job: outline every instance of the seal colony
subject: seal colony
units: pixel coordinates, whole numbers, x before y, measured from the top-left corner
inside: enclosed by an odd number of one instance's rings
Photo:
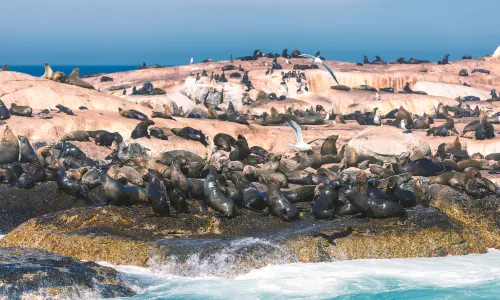
[[[359,215],[368,218],[405,217],[405,209],[418,205],[427,206],[429,201],[424,188],[415,184],[412,176],[423,176],[429,178],[426,182],[448,185],[476,198],[498,194],[498,189],[494,183],[481,175],[481,170],[500,172],[500,157],[468,153],[460,147],[460,137],[481,140],[495,138],[494,124],[499,124],[498,114],[469,106],[478,98],[460,99],[456,106],[439,104],[434,115],[412,113],[401,106],[385,115],[377,114],[377,106],[370,112],[357,111],[347,114],[325,110],[322,105],[303,109],[294,106],[284,107],[282,114],[274,106],[260,114],[254,114],[235,107],[232,102],[205,104],[206,110],[190,110],[186,112],[174,102],[169,105],[163,104],[164,111],[153,111],[150,117],[171,120],[178,118],[196,118],[232,122],[252,127],[251,122],[264,126],[278,126],[289,125],[297,140],[289,153],[273,153],[255,145],[242,134],[235,136],[220,132],[211,138],[194,127],[166,128],[157,127],[147,114],[136,109],[117,108],[121,117],[139,121],[126,142],[119,132],[112,132],[105,128],[69,132],[55,145],[46,144],[33,148],[27,138],[12,135],[2,141],[2,173],[6,185],[29,189],[43,181],[56,181],[59,187],[73,198],[82,200],[89,205],[94,202],[92,190],[101,185],[105,190],[108,204],[117,206],[150,205],[157,216],[167,217],[174,213],[188,213],[186,201],[198,201],[221,216],[232,218],[238,216],[240,209],[267,212],[286,221],[298,220],[303,213],[310,213],[317,219],[329,220],[346,215]],[[441,144],[435,154],[428,153],[415,159],[405,156],[398,157],[396,162],[363,155],[347,145],[337,148],[338,134],[304,142],[301,126],[319,126],[346,122],[351,119],[362,126],[389,126],[399,128],[409,135],[414,130],[426,130],[428,136],[457,136],[454,146]],[[156,157],[149,157],[145,148],[134,140],[155,138],[167,142],[172,135],[201,143],[211,155],[203,158],[186,150],[165,151]],[[75,68],[69,76],[52,70],[49,64],[45,63],[45,72],[42,78],[94,90],[93,85],[79,78],[79,69]],[[285,48],[281,53],[287,64],[292,64],[291,59],[305,58],[324,67],[338,85],[331,87],[343,92],[351,91],[350,87],[339,85],[333,70],[317,52],[315,56],[293,51],[291,57]],[[307,92],[307,74],[300,69],[317,69],[317,65],[302,67],[295,65],[292,71],[282,72],[282,86],[287,90],[287,81],[292,79]],[[73,141],[93,143],[101,147],[111,147],[105,161],[94,161],[75,145]],[[32,107],[13,104],[9,110],[0,99],[0,119],[8,120],[10,116],[33,117]],[[224,65],[221,75],[212,73],[209,79],[221,83],[227,82],[224,71],[245,71],[241,84],[252,89],[249,73],[240,66]],[[255,61],[264,56],[273,59],[272,64],[265,64],[267,75],[284,68],[277,62],[278,54],[264,55],[257,49],[252,56],[236,58],[242,61]],[[153,85],[147,81],[139,91],[134,87],[131,95],[154,95]],[[455,119],[477,117],[468,123],[460,134],[455,127]],[[425,64],[429,61],[399,58],[397,64]],[[377,89],[363,84],[358,90],[377,93],[376,101],[381,101]],[[73,109],[59,104],[55,107],[62,113],[74,116]],[[364,64],[387,65],[379,56],[371,63],[365,55]],[[267,102],[278,101],[283,97],[278,94],[264,96]],[[408,81],[400,93],[426,94],[411,90]],[[42,118],[49,118],[53,111],[49,108],[38,114]],[[209,74],[204,70],[196,75],[197,82]],[[103,76],[99,82],[113,82],[113,77]],[[296,203],[311,203],[310,208],[297,207]],[[444,124],[433,126],[435,120],[446,119]],[[448,64],[448,53],[438,64]],[[392,93],[395,89],[387,87],[379,90]],[[484,73],[482,68],[473,72]]]
[[[485,233],[483,228],[462,225],[455,209],[461,201],[486,211],[498,198],[497,178],[500,171],[500,155],[494,147],[499,122],[495,88],[498,66],[472,60],[473,66],[419,62],[418,68],[429,68],[428,78],[434,78],[432,69],[452,68],[453,77],[463,67],[477,71],[466,79],[471,86],[485,85],[490,96],[466,94],[435,97],[430,89],[408,77],[390,84],[375,79],[386,68],[417,68],[417,59],[385,64],[381,57],[363,66],[327,61],[317,53],[310,63],[297,50],[283,56],[255,51],[254,55],[231,62],[206,62],[179,67],[137,71],[131,77],[128,73],[102,74],[95,77],[82,76],[95,90],[75,79],[55,80],[50,70],[37,83],[68,94],[36,102],[20,93],[17,99],[6,93],[0,104],[0,178],[1,198],[10,195],[18,202],[45,197],[44,189],[58,190],[53,198],[67,206],[54,208],[48,216],[31,215],[12,225],[7,231],[27,220],[1,241],[10,245],[41,248],[89,260],[104,260],[119,264],[142,264],[135,257],[148,261],[129,246],[146,244],[165,239],[158,247],[169,247],[189,240],[220,239],[224,241],[243,237],[268,238],[303,261],[323,261],[329,257],[344,259],[384,257],[389,251],[393,257],[426,256],[480,252],[471,237],[488,236],[496,227]],[[63,244],[69,240],[86,245],[83,254],[66,251]],[[58,249],[41,241],[50,234]],[[350,250],[354,244],[366,250],[359,255]],[[9,214],[17,215],[8,203],[1,208]],[[423,251],[415,254],[415,243],[423,243]],[[113,259],[123,249],[127,260]],[[372,82],[355,76],[367,76],[374,69]],[[491,215],[469,217],[474,221],[488,219]],[[119,220],[114,225],[104,228],[106,220]],[[495,249],[494,237],[483,244]],[[10,71],[0,76],[20,76]],[[264,262],[267,254],[257,253]],[[357,81],[371,84],[354,86]],[[445,206],[457,199],[451,209]],[[105,97],[102,106],[95,104]],[[170,85],[185,86],[177,90]]]

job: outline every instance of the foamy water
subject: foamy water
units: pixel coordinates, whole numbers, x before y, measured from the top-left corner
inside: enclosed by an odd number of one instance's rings
[[[134,299],[344,299],[494,299],[500,296],[500,250],[491,250],[486,254],[479,254],[455,257],[406,259],[361,260],[311,264],[298,263],[281,265],[271,265],[230,279],[214,277],[183,277],[175,276],[153,269],[130,266],[114,266],[122,275],[139,293]]]

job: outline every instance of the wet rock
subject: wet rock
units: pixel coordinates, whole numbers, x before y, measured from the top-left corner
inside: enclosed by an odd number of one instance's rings
[[[44,182],[37,184],[33,189],[25,189],[14,187],[8,189],[6,185],[0,186],[0,233],[4,232],[8,232],[29,219],[40,216],[45,214],[77,207],[85,206],[85,203],[81,200],[74,202],[70,196],[60,190],[55,182]],[[91,193],[96,205],[100,204],[105,202],[105,193],[100,187],[93,190]]]
[[[0,292],[0,296],[5,296],[9,299],[62,299],[86,298],[90,296],[97,298],[129,297],[135,295],[134,291],[127,287],[119,277],[117,271],[111,268],[102,266],[92,262],[82,262],[70,257],[58,255],[44,250],[23,248],[0,248]]]
[[[215,217],[211,212],[203,213],[198,201],[187,201],[192,214],[166,218],[151,217],[152,211],[150,207],[107,207],[77,208],[42,216],[28,221],[12,231],[0,241],[0,247],[34,247],[72,256],[81,260],[106,261],[115,264],[129,264],[143,266],[160,266],[175,274],[186,276],[194,276],[203,274],[230,277],[270,264],[297,262],[315,262],[350,259],[373,258],[424,257],[486,252],[487,248],[479,235],[449,218],[445,214],[434,208],[416,208],[408,210],[408,219],[403,223],[397,219],[366,220],[361,218],[337,219],[327,222],[317,222],[309,212],[303,212],[298,222],[284,222],[278,218],[247,210],[240,210],[240,216],[231,219]],[[335,234],[347,232],[343,237],[334,240]],[[199,268],[207,264],[215,267],[203,270]],[[224,268],[217,265],[223,262]]]
[[[481,236],[487,248],[500,248],[500,197],[496,196],[489,196],[479,199],[475,199],[470,197],[463,192],[455,190],[448,186],[433,184],[427,189],[432,198],[431,205],[438,208],[451,218],[469,228],[477,234]]]

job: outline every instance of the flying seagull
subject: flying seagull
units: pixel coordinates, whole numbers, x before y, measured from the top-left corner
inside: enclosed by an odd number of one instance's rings
[[[285,121],[294,131],[296,136],[297,142],[295,145],[290,144],[291,148],[296,151],[305,151],[312,150],[312,147],[308,144],[303,141],[302,132],[300,127],[297,123],[290,119],[286,117],[284,117]]]
[[[321,58],[306,54],[303,54],[299,57],[308,58],[311,62],[316,63],[321,63],[325,68],[331,75],[336,82],[338,84],[339,84],[333,71]]]
[[[195,58],[191,57],[190,62],[189,64],[193,64],[194,59]]]

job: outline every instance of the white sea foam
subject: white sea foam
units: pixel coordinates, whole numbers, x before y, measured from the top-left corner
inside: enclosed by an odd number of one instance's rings
[[[400,298],[428,298],[440,294],[439,298],[467,298],[471,299],[483,297],[487,298],[500,292],[500,250],[491,250],[486,254],[478,254],[463,256],[451,256],[439,258],[360,260],[310,264],[297,263],[280,265],[272,265],[246,273],[231,279],[214,277],[182,277],[156,272],[159,270],[129,266],[112,266],[122,273],[125,278],[134,282],[140,294],[132,299],[167,299],[171,298],[194,299],[328,299],[336,297],[349,297],[359,296],[364,299],[371,299],[370,295],[387,295],[381,298],[395,299]]]

